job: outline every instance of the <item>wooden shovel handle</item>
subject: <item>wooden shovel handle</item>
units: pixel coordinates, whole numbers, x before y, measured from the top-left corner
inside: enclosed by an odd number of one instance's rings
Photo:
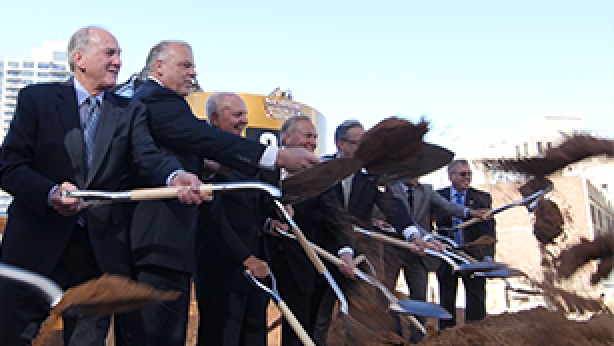
[[[458,229],[463,229],[473,225],[480,222],[485,221],[481,218],[476,217],[461,223],[455,227]],[[489,217],[495,214],[494,211],[495,210],[492,210],[490,211],[484,215],[484,219],[485,218]]]
[[[419,251],[419,248],[415,245],[411,243],[398,239],[386,236],[381,234],[377,232],[369,232],[369,236],[375,239],[386,242],[399,247],[407,249],[411,251]]]
[[[139,189],[135,189],[130,191],[130,200],[136,201],[158,199],[165,199],[176,198],[180,189],[187,188],[185,187],[179,187],[174,186],[170,187],[147,188]],[[210,195],[213,193],[212,184],[200,184],[199,190],[206,193]]]
[[[303,344],[307,346],[315,346],[315,343],[311,339],[302,326],[288,307],[284,301],[278,301],[277,305],[286,320]]]
[[[316,268],[319,274],[324,274],[327,270],[327,269],[319,257],[315,252],[311,245],[301,230],[297,227],[291,227],[292,232],[295,236],[306,253]]]

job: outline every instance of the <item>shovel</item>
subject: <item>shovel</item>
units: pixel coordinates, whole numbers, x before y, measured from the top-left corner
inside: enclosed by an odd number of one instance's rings
[[[452,317],[446,310],[437,305],[425,302],[410,300],[399,300],[387,289],[383,283],[366,273],[357,268],[354,268],[354,273],[356,277],[377,288],[385,295],[389,302],[389,309],[397,313],[414,315],[416,316],[431,317],[443,319],[448,319]],[[310,242],[309,244],[316,253],[328,261],[338,266],[343,265],[343,261],[317,245]],[[292,239],[297,239],[294,236],[280,229],[275,230],[279,234]],[[421,325],[420,329],[425,328]]]
[[[162,292],[151,289],[149,295],[131,299],[118,299],[105,301],[77,302],[69,302],[62,310],[62,315],[93,315],[119,313],[127,312],[138,309],[157,302],[176,299],[178,295],[176,292]],[[46,277],[36,273],[0,262],[0,278],[4,278],[21,283],[25,284],[38,290],[45,298],[51,308],[56,307],[66,295],[59,285],[52,280]],[[72,289],[74,290],[87,284],[87,282]]]
[[[96,206],[113,202],[140,201],[145,200],[168,199],[177,198],[179,190],[186,188],[184,187],[158,187],[152,188],[135,189],[126,191],[115,192],[88,190],[67,190],[62,192],[62,197],[70,197],[83,199],[82,207]],[[234,182],[230,183],[220,183],[200,184],[199,191],[211,194],[214,192],[227,192],[256,190],[264,191],[275,198],[281,198],[281,192],[278,188],[271,185],[259,182]]]
[[[548,188],[538,191],[520,200],[518,200],[489,211],[484,217],[489,217],[497,214],[508,209],[519,206],[523,206],[527,207],[528,211],[531,212],[535,209],[540,201],[545,198],[545,195],[551,191],[554,187],[550,186]],[[453,229],[445,229],[447,232],[452,230],[456,231],[470,226],[476,223],[483,221],[483,218],[473,218],[458,225]]]
[[[454,271],[463,274],[470,274],[478,272],[502,269],[507,267],[505,264],[494,262],[458,263],[447,254],[430,249],[424,249],[425,254],[442,259],[451,266]],[[369,231],[357,226],[353,226],[354,231],[370,237],[374,239],[388,243],[415,252],[419,250],[416,245],[395,238],[389,237],[379,233]]]
[[[245,270],[245,274],[255,286],[261,289],[271,296],[281,313],[303,344],[307,346],[315,346],[315,343],[311,339],[300,323],[278,293],[277,288],[276,280],[273,273],[268,274],[272,281],[272,289],[266,286],[251,274],[250,270]]]

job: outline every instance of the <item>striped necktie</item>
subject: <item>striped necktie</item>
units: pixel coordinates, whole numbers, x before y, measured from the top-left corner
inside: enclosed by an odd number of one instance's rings
[[[87,172],[90,169],[94,150],[95,138],[100,109],[97,98],[93,96],[87,98],[86,102],[88,106],[84,121],[84,127],[83,131],[84,135],[85,149],[86,166]]]

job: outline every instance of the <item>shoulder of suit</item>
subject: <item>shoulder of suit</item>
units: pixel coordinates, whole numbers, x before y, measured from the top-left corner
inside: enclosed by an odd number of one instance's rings
[[[166,100],[170,99],[181,100],[185,100],[181,95],[170,89],[162,86],[154,81],[148,80],[137,88],[133,96],[133,98],[141,100],[146,103],[155,99],[162,99]]]
[[[490,196],[490,193],[487,192],[482,190],[477,189],[470,187],[469,190],[470,191],[475,194],[479,195]]]

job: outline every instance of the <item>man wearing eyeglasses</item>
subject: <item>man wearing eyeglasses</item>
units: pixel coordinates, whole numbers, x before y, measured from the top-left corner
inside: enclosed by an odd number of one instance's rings
[[[451,313],[455,317],[450,320],[439,320],[440,330],[456,325],[455,302],[459,275],[462,278],[466,294],[466,306],[465,317],[466,321],[475,321],[483,319],[486,315],[485,296],[485,278],[474,277],[456,274],[449,265],[443,263],[436,272],[439,281],[440,305]],[[448,175],[452,186],[436,191],[442,196],[451,201],[465,206],[471,209],[491,209],[492,199],[490,194],[470,187],[472,174],[468,160],[458,159],[451,162],[448,166]],[[494,219],[490,219],[446,235],[455,240],[459,246],[469,243],[482,236],[496,237]],[[494,244],[466,251],[477,260],[493,261],[495,250]],[[435,217],[438,228],[448,228],[455,227],[463,221],[457,218],[441,212],[435,211]]]

